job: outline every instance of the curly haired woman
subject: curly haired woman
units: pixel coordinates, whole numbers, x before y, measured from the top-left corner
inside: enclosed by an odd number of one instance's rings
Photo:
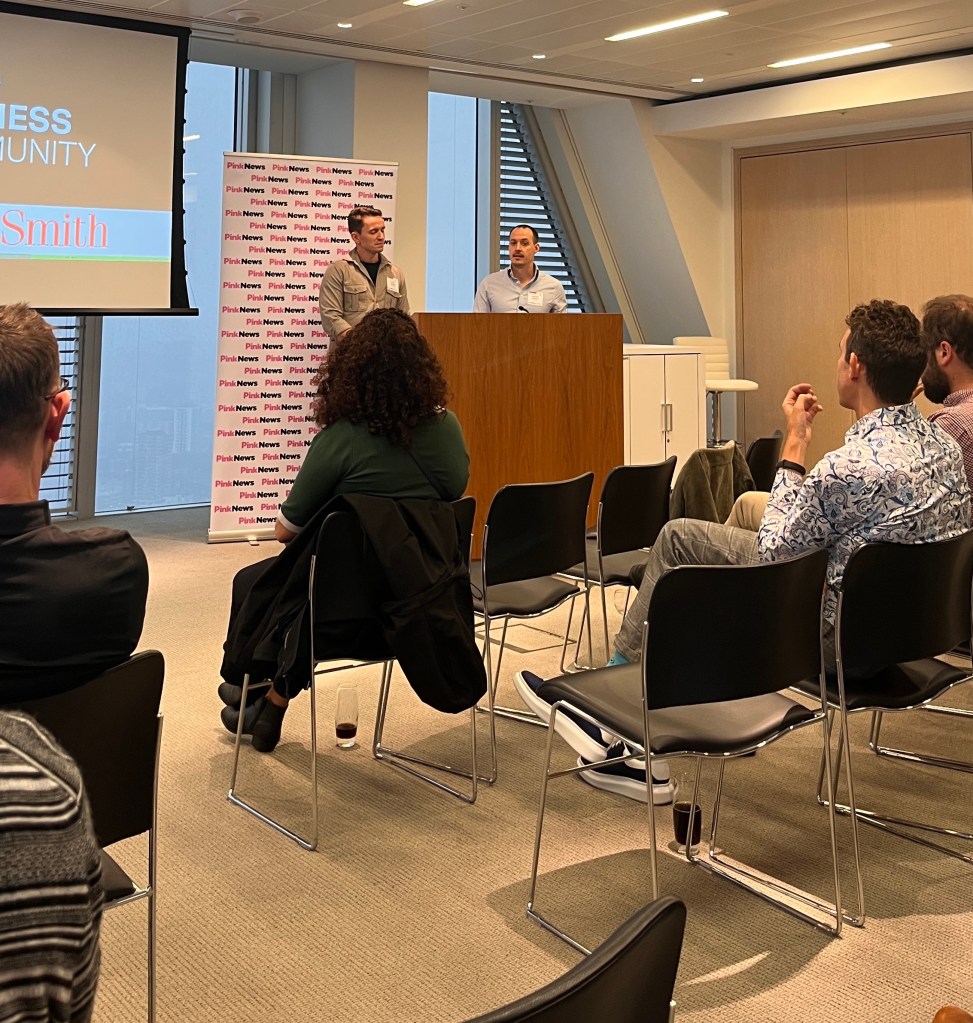
[[[281,543],[288,544],[330,499],[340,494],[361,493],[398,499],[417,498],[453,500],[461,496],[469,479],[469,457],[458,419],[445,408],[448,393],[442,366],[410,316],[393,308],[371,311],[360,323],[331,344],[327,359],[316,376],[317,393],[312,405],[315,421],[321,428],[310,443],[303,464],[280,511],[274,532]],[[243,733],[253,735],[253,747],[268,752],[276,746],[288,700],[267,683],[251,687],[247,695],[256,701],[246,708]],[[234,578],[230,617],[232,622],[255,580],[274,558],[243,568]],[[236,733],[241,695],[240,687],[224,681],[218,691],[226,706],[221,715],[225,728]]]

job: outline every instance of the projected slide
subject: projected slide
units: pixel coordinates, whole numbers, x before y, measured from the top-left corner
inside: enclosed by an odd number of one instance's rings
[[[25,300],[38,308],[92,310],[171,308],[174,148],[182,139],[174,139],[179,43],[175,36],[12,13],[11,5],[0,4],[0,303]]]

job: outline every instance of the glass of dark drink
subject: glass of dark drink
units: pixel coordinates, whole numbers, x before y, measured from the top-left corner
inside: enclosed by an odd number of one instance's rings
[[[336,744],[339,748],[350,749],[355,747],[358,724],[359,708],[359,697],[357,683],[341,683],[337,689],[335,720]]]

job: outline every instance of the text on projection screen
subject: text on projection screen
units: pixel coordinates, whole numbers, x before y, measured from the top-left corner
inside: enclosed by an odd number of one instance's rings
[[[173,143],[177,40],[170,36],[0,13],[0,303],[22,301],[45,308],[166,309],[170,303]]]

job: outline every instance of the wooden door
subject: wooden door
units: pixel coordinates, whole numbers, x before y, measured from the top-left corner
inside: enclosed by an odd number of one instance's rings
[[[758,382],[759,390],[737,398],[744,408],[744,423],[738,434],[746,442],[782,427],[781,402],[791,384],[811,382],[826,410],[816,422],[809,459],[813,463],[826,451],[839,445],[852,418],[835,404],[834,387],[837,345],[844,330],[843,320],[848,311],[846,161],[844,149],[825,149],[815,151],[758,156],[740,160],[740,217],[742,329],[738,375]]]

